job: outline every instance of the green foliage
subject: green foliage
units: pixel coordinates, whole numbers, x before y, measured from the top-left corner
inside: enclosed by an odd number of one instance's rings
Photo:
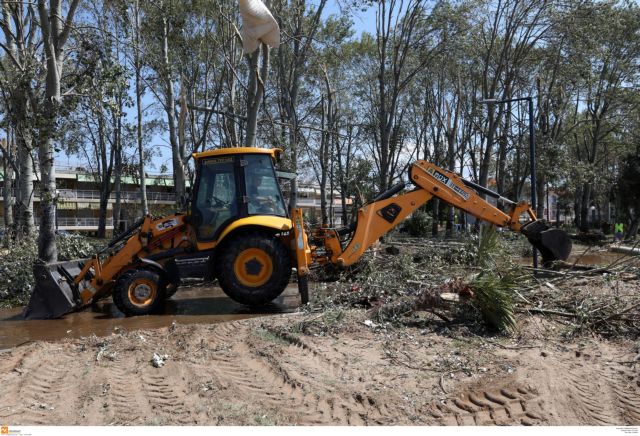
[[[506,257],[501,245],[501,241],[498,233],[493,226],[482,226],[478,237],[475,264],[482,268],[482,272],[474,278],[470,284],[474,294],[472,303],[480,312],[484,321],[489,328],[508,334],[516,331],[517,327],[514,313],[512,296],[515,285],[515,281],[512,276],[513,267],[509,265],[505,268],[500,268],[498,260]]]
[[[407,231],[412,237],[427,237],[431,234],[431,230],[433,222],[433,217],[428,213],[422,210],[416,210],[409,218],[405,220],[404,227]]]
[[[37,258],[37,245],[35,239],[31,239],[24,241],[19,241],[10,247],[12,249],[4,251],[0,255],[0,305],[5,307],[9,306],[22,305],[27,303],[33,284],[32,264]]]
[[[34,282],[32,267],[37,258],[37,240],[33,238],[14,242],[9,250],[0,251],[0,307],[6,307],[24,305],[28,302]],[[97,251],[99,247],[103,245],[104,241],[74,235],[57,237],[58,256],[60,261],[89,257]]]
[[[321,316],[303,320],[292,325],[290,329],[293,334],[301,334],[317,336],[324,336],[337,333],[345,317],[345,312],[340,309],[328,309]]]
[[[105,241],[100,239],[89,238],[77,235],[70,235],[72,236],[58,237],[57,239],[58,257],[59,261],[66,261],[81,258],[86,258],[91,256],[97,252],[105,245]]]
[[[476,256],[476,265],[484,268],[489,267],[493,260],[495,254],[498,254],[500,245],[498,234],[494,226],[484,225],[480,227],[480,233],[478,238]]]
[[[514,315],[512,295],[515,284],[511,277],[507,276],[502,276],[488,269],[476,277],[470,284],[474,294],[473,304],[480,312],[483,318],[488,327],[503,333],[513,333],[518,329]]]

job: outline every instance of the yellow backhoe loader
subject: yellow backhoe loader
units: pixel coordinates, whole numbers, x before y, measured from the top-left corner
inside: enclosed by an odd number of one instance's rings
[[[287,210],[279,185],[274,165],[281,153],[280,149],[228,148],[195,154],[196,178],[189,213],[180,213],[162,218],[144,217],[93,257],[69,262],[34,265],[36,285],[23,317],[30,319],[56,318],[110,296],[118,308],[127,315],[149,315],[180,286],[180,263],[196,257],[208,259],[203,265],[209,276],[215,277],[226,294],[235,301],[248,305],[263,305],[278,297],[285,289],[295,267],[302,303],[309,301],[307,277],[310,266],[331,264],[344,267],[355,263],[372,244],[432,198],[436,197],[486,222],[523,233],[542,254],[544,263],[567,259],[572,244],[566,233],[549,227],[538,219],[527,202],[513,203],[495,193],[425,161],[417,161],[411,165],[409,176],[414,188],[410,190],[402,183],[383,193],[359,209],[355,223],[345,228],[318,227],[306,233],[301,209]],[[479,194],[489,195],[506,204],[509,210],[505,213],[481,198]]]

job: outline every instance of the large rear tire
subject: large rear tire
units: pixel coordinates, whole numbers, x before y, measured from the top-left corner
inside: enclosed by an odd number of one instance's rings
[[[243,304],[256,306],[266,304],[278,297],[285,290],[291,275],[291,263],[289,252],[284,244],[274,236],[260,232],[251,232],[235,236],[221,247],[216,259],[216,275],[223,291],[232,299]]]
[[[113,293],[113,302],[121,312],[128,316],[136,316],[149,314],[157,310],[159,306],[165,298],[166,287],[160,275],[152,271],[144,270],[131,269],[122,274],[117,281]]]

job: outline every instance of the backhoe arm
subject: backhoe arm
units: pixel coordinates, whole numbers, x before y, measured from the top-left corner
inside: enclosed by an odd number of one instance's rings
[[[515,203],[501,197],[496,193],[466,181],[456,174],[425,161],[417,161],[410,167],[410,178],[416,189],[404,194],[391,196],[399,191],[398,186],[387,192],[392,195],[383,194],[375,200],[359,209],[355,228],[352,237],[343,250],[339,237],[340,232],[334,229],[317,229],[313,239],[321,241],[326,254],[315,258],[320,263],[330,263],[346,266],[353,265],[374,242],[398,225],[410,214],[434,197],[438,198],[449,204],[466,212],[480,220],[524,233],[535,246],[542,251],[547,260],[569,256],[566,250],[568,237],[561,237],[565,248],[561,254],[549,252],[539,241],[539,233],[549,229],[546,225],[536,220],[536,215],[527,202]],[[477,194],[476,189],[499,199],[510,205],[510,210],[507,214],[486,201]],[[536,227],[536,234],[526,234],[525,227],[534,222],[541,224]],[[519,219],[522,214],[526,214],[530,220],[522,226]]]
[[[522,214],[526,213],[531,221],[536,221],[536,216],[528,202],[523,201],[515,203],[485,188],[473,184],[463,179],[455,173],[445,170],[431,163],[424,161],[418,161],[411,166],[410,177],[414,184],[447,203],[468,213],[480,220],[502,227],[507,227],[515,231],[519,231],[521,227],[519,219]],[[510,209],[508,215],[476,194],[475,189],[480,189],[510,205]],[[467,185],[474,185],[473,189]]]

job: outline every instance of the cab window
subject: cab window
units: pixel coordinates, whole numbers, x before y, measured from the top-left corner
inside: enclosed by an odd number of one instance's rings
[[[201,167],[197,198],[194,204],[193,216],[195,220],[197,236],[202,240],[209,240],[214,239],[219,228],[228,221],[237,217],[239,212],[235,174],[235,167],[233,157],[203,160]]]
[[[277,181],[270,155],[247,155],[243,158],[247,163],[244,169],[249,215],[272,215],[286,217],[286,211],[283,200]]]

